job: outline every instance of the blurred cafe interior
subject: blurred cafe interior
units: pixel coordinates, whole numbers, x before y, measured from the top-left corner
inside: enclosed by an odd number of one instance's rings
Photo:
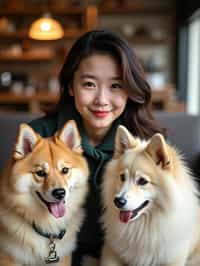
[[[134,47],[135,51],[144,67],[147,78],[152,88],[152,106],[155,110],[171,112],[199,112],[200,90],[200,82],[198,73],[198,67],[200,63],[200,13],[198,9],[199,4],[192,0],[175,1],[171,0],[59,0],[0,0],[0,112],[19,111],[33,113],[40,113],[47,107],[55,104],[59,96],[59,87],[57,77],[66,54],[76,38],[86,31],[97,28],[105,28],[110,29],[122,35]],[[42,19],[50,19],[53,24],[54,31],[50,33],[37,32],[37,28]]]

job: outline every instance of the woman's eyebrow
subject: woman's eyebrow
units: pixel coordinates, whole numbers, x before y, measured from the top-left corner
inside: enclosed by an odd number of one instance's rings
[[[87,78],[92,79],[97,79],[97,77],[93,75],[89,74],[84,74],[80,75],[80,78],[83,79]],[[111,80],[115,80],[122,81],[122,77],[118,76],[114,76],[109,78]]]
[[[81,77],[79,78],[83,79],[88,78],[93,79],[97,79],[94,75],[88,74],[83,74],[79,76]]]

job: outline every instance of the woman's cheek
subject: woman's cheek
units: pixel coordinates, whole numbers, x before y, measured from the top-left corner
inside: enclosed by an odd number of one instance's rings
[[[90,102],[90,98],[91,98],[89,94],[82,92],[80,93],[75,96],[76,100],[76,102],[83,105],[84,103],[84,105],[89,103]]]
[[[120,96],[116,98],[115,101],[114,105],[117,107],[121,107],[122,108],[126,106],[127,98],[128,97],[120,97]]]

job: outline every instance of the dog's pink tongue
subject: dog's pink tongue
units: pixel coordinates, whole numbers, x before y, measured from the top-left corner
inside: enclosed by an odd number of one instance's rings
[[[129,221],[132,216],[132,211],[120,211],[120,221],[126,223]]]
[[[57,218],[62,217],[64,216],[65,212],[65,206],[63,201],[59,201],[61,202],[53,203],[49,203],[48,205],[50,213],[51,212],[53,216]]]

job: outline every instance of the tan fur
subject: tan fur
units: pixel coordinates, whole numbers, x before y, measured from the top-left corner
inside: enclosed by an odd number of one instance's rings
[[[156,134],[148,141],[143,141],[130,135],[126,128],[120,126],[117,132],[114,158],[108,164],[103,181],[102,191],[103,201],[105,212],[102,218],[105,230],[106,239],[101,260],[101,266],[121,266],[125,264],[129,266],[200,266],[200,229],[199,225],[200,217],[200,212],[196,186],[190,173],[183,161],[177,150],[167,144],[162,135]],[[116,206],[116,199],[121,198],[126,199],[126,203],[122,207]],[[139,206],[141,209],[134,212]],[[143,181],[147,179],[147,184]]]
[[[71,266],[71,255],[76,245],[76,235],[80,228],[84,215],[82,207],[84,201],[88,190],[87,179],[88,181],[88,165],[82,154],[80,143],[80,137],[76,125],[74,121],[69,121],[53,138],[43,138],[38,135],[26,124],[21,125],[14,150],[11,164],[0,179],[0,265],[5,266],[41,266],[46,265],[45,260],[49,253],[49,239],[40,235],[32,228],[33,220],[43,231],[51,233],[58,234],[62,229],[66,229],[66,233],[62,239],[55,239],[57,253],[60,258],[59,262],[52,265],[63,266]],[[36,193],[37,190],[47,201],[55,200],[52,195],[52,191],[57,188],[63,188],[66,192],[63,204],[66,212],[58,217],[54,216],[48,209],[45,203],[40,199]],[[43,169],[48,174],[44,177],[36,174]],[[64,167],[69,169],[67,173],[62,172]]]

